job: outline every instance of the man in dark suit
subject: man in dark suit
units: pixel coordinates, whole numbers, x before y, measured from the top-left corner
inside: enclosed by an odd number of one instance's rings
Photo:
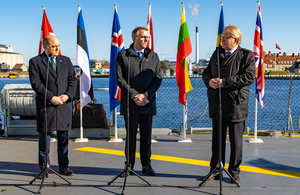
[[[213,130],[212,135],[212,155],[210,163],[210,173],[203,177],[202,180],[211,180],[220,179],[219,172],[212,174],[212,172],[218,165],[218,161],[219,143],[218,139],[219,135],[219,123],[221,123],[222,129],[222,158],[221,160],[224,167],[225,165],[225,152],[227,129],[229,129],[230,151],[231,149],[228,172],[232,175],[236,182],[240,183],[240,166],[242,161],[243,135],[245,127],[245,122],[248,118],[248,109],[249,87],[255,80],[255,59],[253,53],[249,50],[240,47],[242,35],[239,29],[235,26],[230,25],[225,28],[221,38],[222,40],[222,48],[217,48],[213,54],[207,67],[203,73],[202,78],[207,88],[207,93],[209,104],[209,115],[212,120],[212,126]],[[219,108],[219,88],[221,88],[222,120],[220,122]],[[218,67],[220,67],[220,79],[218,73]],[[230,183],[235,183],[232,179]],[[218,65],[218,57],[220,65]]]
[[[60,174],[68,176],[75,173],[68,168],[69,161],[68,156],[69,129],[71,129],[72,109],[72,99],[75,93],[76,87],[76,80],[74,68],[69,58],[65,56],[59,55],[60,45],[58,40],[54,35],[49,35],[43,39],[43,45],[44,51],[42,54],[32,58],[29,62],[29,77],[32,88],[36,93],[36,114],[37,130],[39,133],[39,165],[40,169],[43,169],[46,157],[45,155],[49,156],[50,146],[50,136],[52,131],[57,131],[57,148],[59,171]],[[45,151],[45,128],[47,125],[47,134],[48,152]],[[44,103],[46,100],[47,118],[47,124],[45,124],[45,110]],[[49,65],[48,80],[48,86],[46,90],[47,74],[47,68]]]
[[[151,142],[152,120],[153,117],[156,113],[156,93],[161,84],[162,78],[162,73],[160,61],[158,55],[150,50],[147,46],[147,43],[149,38],[148,29],[144,27],[138,27],[133,30],[132,35],[133,42],[129,48],[118,53],[115,66],[116,74],[116,81],[121,90],[121,101],[120,112],[124,117],[127,134],[131,135],[126,139],[125,150],[126,156],[129,155],[129,163],[133,169],[135,161],[136,143],[136,137],[138,125],[140,130],[140,153],[142,168],[143,172],[151,176],[155,176],[156,174],[152,168],[150,163],[151,149]],[[127,119],[127,97],[129,91],[129,121]],[[127,154],[127,142],[129,138],[129,154]],[[127,127],[128,121],[129,123],[129,130]]]

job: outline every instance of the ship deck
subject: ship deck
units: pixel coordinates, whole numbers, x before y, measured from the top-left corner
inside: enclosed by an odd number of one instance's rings
[[[216,180],[207,182],[203,187],[199,188],[200,178],[209,172],[209,162],[211,155],[211,134],[195,134],[186,136],[192,139],[192,143],[178,143],[179,134],[164,135],[155,135],[154,137],[158,142],[152,144],[152,165],[157,174],[156,178],[142,174],[140,161],[138,157],[136,159],[135,172],[153,185],[151,187],[135,176],[128,176],[126,183],[125,194],[136,195],[161,195],[168,194],[189,195],[202,194],[207,195],[220,194],[220,182]],[[299,194],[300,168],[299,160],[300,156],[299,143],[300,136],[290,137],[261,137],[265,143],[247,143],[251,136],[244,136],[243,162],[241,168],[241,187],[230,183],[230,179],[224,172],[224,178],[222,182],[222,194],[239,195],[244,195],[262,194],[266,195]],[[91,139],[87,142],[75,142],[71,138],[69,146],[70,169],[76,172],[74,176],[64,177],[73,185],[69,185],[63,180],[51,172],[41,191],[42,195],[79,195],[86,194],[91,195],[95,194],[108,195],[121,194],[124,178],[119,178],[108,187],[108,182],[124,169],[124,149],[125,141],[119,143],[107,142],[107,139]],[[22,195],[37,194],[42,180],[35,180],[32,185],[28,184],[39,172],[37,163],[38,145],[38,138],[34,136],[12,136],[8,137],[0,137],[0,195]],[[56,141],[50,144],[50,160],[52,169],[58,172],[56,149]],[[226,162],[228,162],[230,146],[227,142],[226,153]]]

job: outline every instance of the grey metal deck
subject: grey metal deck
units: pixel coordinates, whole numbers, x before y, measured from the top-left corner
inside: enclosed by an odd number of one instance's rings
[[[211,155],[211,134],[196,134],[186,136],[192,139],[193,143],[178,143],[178,134],[154,136],[158,143],[152,143],[152,154],[159,155],[160,160],[152,160],[153,169],[158,173],[156,177],[145,176],[142,172],[139,158],[136,159],[135,171],[152,184],[149,188],[143,181],[134,176],[128,177],[125,194],[133,195],[179,195],[183,194],[187,195],[202,194],[206,195],[219,194],[219,181],[210,181],[202,188],[198,187],[201,177],[207,174],[210,168],[204,164],[209,162]],[[300,154],[299,145],[300,137],[262,137],[264,144],[248,144],[249,137],[244,137],[244,146],[243,169],[241,173],[241,187],[239,188],[234,184],[230,184],[230,180],[226,174],[222,183],[223,189],[223,194],[234,195],[243,194],[248,195],[265,195],[300,194],[300,166],[299,162]],[[115,151],[123,151],[125,142],[119,143],[110,143],[105,139],[91,139],[86,143],[76,143],[71,140],[69,146],[70,169],[75,172],[75,176],[65,177],[73,184],[69,187],[66,182],[51,173],[45,182],[45,186],[42,190],[42,194],[47,195],[91,195],[95,194],[108,195],[120,194],[123,181],[122,177],[118,179],[110,186],[106,185],[112,178],[123,170],[125,157],[120,155],[74,150],[85,147],[108,149]],[[38,144],[36,136],[11,136],[7,138],[0,137],[0,195],[22,195],[37,194],[41,180],[36,180],[31,186],[29,183],[39,171],[37,163]],[[58,171],[56,149],[56,141],[51,146],[50,160],[52,169]],[[161,156],[181,157],[182,163],[165,161]],[[226,163],[229,158],[229,144],[227,144]],[[194,164],[192,159],[197,160],[201,165]],[[53,181],[57,184],[55,188]],[[263,168],[258,171],[258,167]]]

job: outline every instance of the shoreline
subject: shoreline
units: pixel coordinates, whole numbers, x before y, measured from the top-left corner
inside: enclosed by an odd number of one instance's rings
[[[99,75],[101,74],[97,75],[93,75],[92,73],[91,77],[94,78],[109,78],[109,75]],[[0,78],[9,78],[9,73],[7,74],[0,74]],[[21,75],[16,78],[18,78],[29,77],[28,73],[27,75]]]

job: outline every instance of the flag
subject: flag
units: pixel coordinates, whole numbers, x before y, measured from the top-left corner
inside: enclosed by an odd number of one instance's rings
[[[39,56],[42,52],[43,54],[44,49],[42,43],[42,41],[46,36],[51,35],[55,36],[49,21],[46,14],[44,6],[43,7],[43,16],[41,30],[40,40],[39,45],[39,49],[38,54]],[[59,55],[61,55],[61,51],[59,51]]]
[[[193,88],[190,82],[190,81],[187,68],[187,57],[192,51],[191,41],[189,35],[188,29],[185,16],[185,12],[183,2],[182,5],[182,16],[181,20],[179,36],[178,43],[177,57],[176,66],[176,78],[177,84],[179,88],[179,96],[178,100],[181,104],[186,105],[186,95],[189,91],[193,90]]]
[[[264,74],[263,63],[264,65],[263,59],[264,55],[263,54],[263,40],[262,25],[261,8],[259,2],[258,5],[258,9],[256,22],[256,26],[254,40],[254,44],[253,53],[255,57],[256,77],[256,97],[262,107],[263,109],[264,107],[265,92],[264,85]]]
[[[281,49],[276,43],[276,49],[282,50]]]
[[[77,23],[77,42],[76,57],[76,61],[77,65],[81,68],[82,72],[80,78],[80,104],[81,108],[82,108],[91,101],[91,99],[89,95],[89,91],[91,87],[90,61],[87,42],[83,18],[81,9],[79,7],[79,11]]]
[[[221,9],[219,21],[218,31],[217,42],[216,46],[217,48],[222,46],[222,44],[221,37],[224,30],[224,24],[223,9],[223,4],[221,1]]]
[[[149,32],[150,38],[148,41],[147,45],[154,53],[154,46],[153,31],[152,21],[151,12],[151,5],[149,2],[149,8],[147,20],[147,27]]]
[[[124,49],[124,45],[121,28],[120,24],[116,4],[115,6],[114,15],[112,29],[112,39],[111,46],[110,65],[109,84],[110,105],[110,112],[120,104],[121,94],[121,89],[117,86],[115,74],[115,63],[117,55],[120,51]]]

